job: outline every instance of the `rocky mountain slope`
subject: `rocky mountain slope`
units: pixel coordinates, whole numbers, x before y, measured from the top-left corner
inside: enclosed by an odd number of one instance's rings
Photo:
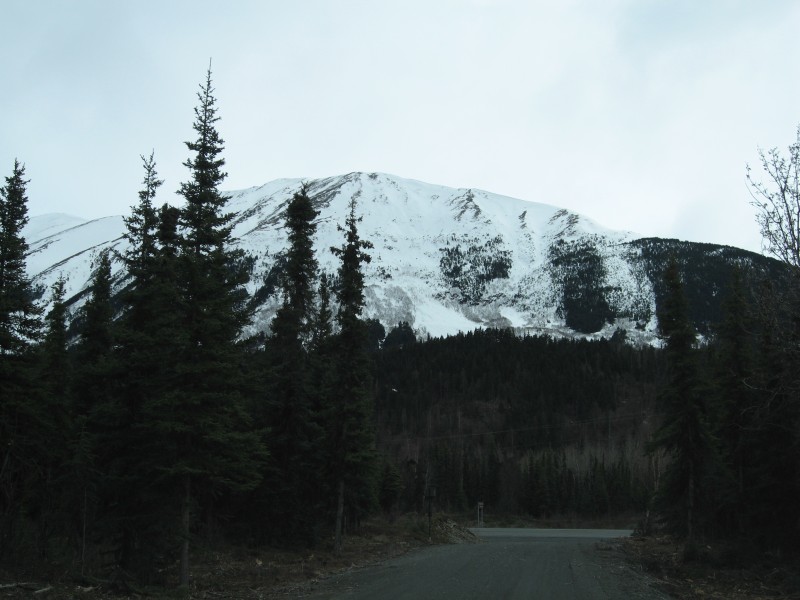
[[[681,263],[691,295],[692,314],[701,333],[719,316],[719,306],[732,265],[746,266],[755,275],[776,277],[781,268],[775,261],[735,248],[658,239],[609,230],[581,216],[558,207],[521,200],[472,189],[454,189],[377,173],[354,173],[309,182],[311,196],[319,213],[316,246],[321,269],[334,274],[339,264],[328,248],[342,245],[343,237],[337,226],[343,225],[351,198],[356,198],[360,236],[373,243],[372,262],[365,266],[367,317],[378,319],[387,329],[405,320],[421,335],[439,336],[482,327],[513,327],[521,333],[543,333],[553,335],[609,336],[618,329],[626,330],[631,341],[652,342],[657,328],[655,314],[660,295],[660,277],[670,255]],[[32,217],[24,233],[30,247],[28,272],[43,295],[59,275],[67,278],[67,294],[73,312],[82,304],[95,256],[104,248],[125,249],[123,218],[119,215],[88,221],[61,214]],[[303,181],[283,178],[251,189],[230,192],[229,210],[235,214],[234,238],[254,261],[249,290],[259,305],[250,333],[266,330],[280,300],[278,288],[281,261],[287,242],[283,219],[286,206]],[[115,279],[120,286],[125,276],[115,262]]]

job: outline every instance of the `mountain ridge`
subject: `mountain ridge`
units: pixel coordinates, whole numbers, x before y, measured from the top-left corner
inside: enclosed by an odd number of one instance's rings
[[[708,270],[724,272],[735,264],[754,266],[762,273],[778,268],[763,256],[730,247],[644,237],[632,232],[610,230],[581,215],[556,206],[523,200],[472,188],[451,188],[381,173],[355,173],[312,180],[283,178],[242,190],[227,192],[235,245],[246,252],[253,264],[248,290],[258,307],[247,335],[267,330],[281,299],[277,289],[281,260],[287,244],[283,213],[294,193],[305,183],[318,215],[315,242],[320,269],[335,274],[339,262],[327,249],[343,242],[337,226],[344,224],[348,203],[355,197],[360,237],[373,243],[372,262],[365,266],[366,317],[379,320],[387,330],[405,320],[421,335],[439,336],[486,327],[513,328],[519,332],[564,336],[609,337],[619,328],[633,340],[645,344],[655,340],[660,264],[666,265],[663,248],[679,249],[686,257],[700,252]],[[92,260],[102,249],[126,250],[123,216],[113,216],[90,220],[52,214],[32,217],[24,232],[29,245],[28,274],[42,294],[61,274],[67,279],[66,294],[73,313],[82,304],[91,275]],[[125,279],[117,259],[113,271],[117,288]],[[718,288],[707,301],[718,305]],[[701,321],[695,323],[701,332],[710,323]]]

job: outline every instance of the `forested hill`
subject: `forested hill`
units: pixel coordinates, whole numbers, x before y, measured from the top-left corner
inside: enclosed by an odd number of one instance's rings
[[[645,530],[655,524],[643,519],[654,508],[671,530],[686,535],[686,461],[695,461],[692,524],[700,534],[711,538],[746,539],[761,546],[797,548],[796,526],[785,527],[795,511],[798,485],[796,442],[797,402],[796,393],[775,387],[781,360],[775,350],[783,344],[780,325],[759,323],[755,304],[747,301],[738,276],[734,276],[734,293],[725,294],[722,316],[715,324],[708,343],[690,350],[686,356],[693,375],[678,374],[673,348],[635,347],[625,343],[622,332],[610,340],[589,341],[517,336],[507,330],[483,330],[417,342],[405,323],[388,333],[383,349],[376,355],[375,406],[379,449],[385,458],[381,487],[383,494],[394,477],[400,510],[422,510],[435,489],[437,507],[455,512],[467,510],[483,501],[486,514],[524,514],[538,518],[554,517],[583,520],[611,515],[636,514]]]
[[[719,316],[721,293],[734,265],[745,267],[758,279],[766,276],[774,280],[781,266],[776,261],[735,248],[641,237],[632,233],[611,231],[577,214],[553,206],[506,197],[478,190],[448,188],[379,173],[354,173],[307,182],[309,196],[319,214],[314,242],[320,269],[333,274],[337,268],[336,259],[327,249],[339,243],[338,225],[344,222],[350,201],[355,201],[361,235],[373,244],[372,261],[365,266],[366,316],[380,321],[387,330],[400,322],[408,322],[420,336],[441,336],[484,327],[515,328],[519,333],[608,338],[619,328],[629,331],[629,340],[652,343],[657,327],[656,310],[663,294],[661,278],[669,258],[675,256],[686,278],[693,322],[702,334]],[[119,256],[127,250],[122,216],[86,221],[63,215],[33,216],[23,232],[30,247],[27,271],[42,294],[62,275],[66,280],[65,294],[73,314],[87,296],[95,258],[104,248],[113,248],[112,265],[116,290],[126,285]],[[227,209],[233,213],[233,245],[245,252],[251,276],[247,289],[257,312],[246,334],[265,332],[281,303],[279,281],[285,267],[288,239],[285,225],[288,202],[303,182],[286,179],[231,193]]]
[[[492,512],[525,513],[537,516],[573,512],[586,517],[644,509],[657,479],[657,464],[644,451],[660,420],[656,391],[664,376],[664,361],[660,351],[648,348],[635,349],[619,338],[612,341],[558,340],[545,337],[520,337],[507,330],[484,330],[421,342],[397,343],[397,330],[392,331],[377,358],[376,401],[379,446],[392,463],[404,467],[404,509],[420,508],[424,487],[436,486],[439,506],[459,511],[482,500]]]
[[[659,238],[642,238],[632,241],[629,245],[640,253],[642,268],[646,271],[648,279],[652,281],[656,306],[660,308],[668,292],[663,277],[669,263],[674,260],[681,276],[688,305],[690,319],[696,331],[705,336],[713,333],[724,317],[724,302],[729,297],[734,271],[740,271],[745,277],[748,297],[758,296],[758,288],[767,282],[781,289],[786,288],[788,271],[785,264],[768,257],[732,247]]]

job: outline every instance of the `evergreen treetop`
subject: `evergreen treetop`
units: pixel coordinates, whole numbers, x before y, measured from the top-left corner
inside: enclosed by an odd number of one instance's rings
[[[224,148],[224,141],[220,136],[215,125],[219,121],[209,65],[205,82],[201,85],[197,96],[200,104],[194,108],[195,118],[193,128],[197,135],[196,140],[184,142],[193,155],[183,163],[190,170],[191,176],[189,181],[182,183],[178,193],[187,201],[181,213],[181,223],[185,227],[188,245],[193,253],[207,253],[224,245],[230,238],[230,227],[227,226],[233,215],[221,213],[227,201],[227,197],[220,192],[219,186],[228,175],[222,169],[226,161],[220,155]]]
[[[339,270],[339,284],[336,290],[336,295],[339,302],[339,309],[337,315],[337,320],[343,332],[349,329],[358,329],[361,314],[365,305],[364,292],[364,275],[360,266],[371,261],[371,256],[365,251],[373,247],[372,243],[359,237],[357,226],[361,219],[355,215],[356,201],[355,196],[350,202],[349,211],[345,226],[338,229],[345,234],[345,244],[341,247],[332,247],[331,252],[342,260]]]
[[[272,324],[273,332],[279,336],[289,337],[303,342],[310,332],[312,326],[314,303],[314,286],[317,276],[318,264],[314,253],[313,238],[316,228],[314,220],[318,213],[314,208],[308,194],[308,186],[304,184],[289,203],[286,214],[286,226],[288,230],[289,248],[283,280],[284,301]]]
[[[42,348],[44,359],[43,372],[58,373],[68,377],[67,360],[67,347],[68,343],[67,332],[67,310],[64,302],[66,280],[61,275],[52,286],[51,303],[51,308],[45,316],[46,331],[43,339]],[[54,387],[54,391],[68,388],[64,380]]]
[[[112,265],[110,251],[106,250],[98,255],[95,261],[94,270],[90,286],[90,296],[82,310],[84,320],[79,348],[79,354],[89,360],[99,360],[108,356],[112,347],[112,325],[114,314],[112,303]]]
[[[21,231],[28,222],[26,189],[28,181],[24,179],[26,168],[15,159],[12,175],[5,178],[6,185],[0,189],[0,354],[17,354],[25,350],[38,334],[39,324],[38,317],[41,311],[34,305],[31,285],[25,270],[26,258],[28,246]]]
[[[124,236],[129,243],[129,249],[125,257],[125,262],[128,274],[134,281],[145,276],[156,253],[156,232],[158,225],[158,216],[154,201],[158,189],[164,182],[158,178],[153,151],[148,157],[140,156],[145,172],[143,187],[139,192],[139,203],[131,209],[131,215],[124,218],[127,231]]]

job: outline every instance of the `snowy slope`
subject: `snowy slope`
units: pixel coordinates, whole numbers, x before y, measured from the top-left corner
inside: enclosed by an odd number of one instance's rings
[[[100,251],[105,248],[119,249],[125,229],[122,216],[113,216],[89,221],[61,213],[32,217],[23,232],[29,247],[29,253],[27,257],[27,270],[35,285],[49,289],[60,276],[65,279],[65,290],[67,299],[73,298],[83,291],[90,279],[94,260]],[[119,274],[119,264],[115,263],[114,273]],[[50,297],[47,290],[44,297]]]
[[[317,255],[321,269],[334,274],[339,264],[328,248],[343,245],[343,235],[336,227],[344,224],[351,198],[356,200],[360,237],[373,243],[372,262],[365,267],[368,317],[378,318],[387,329],[406,320],[421,334],[437,336],[489,326],[513,327],[525,332],[569,335],[573,333],[567,325],[570,310],[577,315],[576,298],[597,289],[602,296],[598,302],[609,316],[595,332],[584,329],[583,334],[610,335],[618,326],[647,337],[656,329],[653,285],[640,260],[640,251],[630,243],[639,236],[609,230],[581,216],[553,206],[520,200],[479,190],[449,188],[379,173],[354,173],[309,182],[311,196],[319,213],[316,240]],[[68,279],[67,298],[76,297],[76,307],[90,277],[92,261],[101,249],[111,247],[123,252],[125,246],[122,216],[86,221],[65,215],[32,217],[24,233],[31,249],[27,268],[35,284],[47,288],[61,275]],[[228,210],[236,214],[233,233],[237,244],[255,259],[255,272],[248,291],[264,296],[264,283],[287,244],[283,213],[288,203],[303,181],[283,178],[251,189],[231,192]],[[260,306],[251,330],[266,330],[280,299],[273,292]],[[584,289],[590,274],[592,289]]]

